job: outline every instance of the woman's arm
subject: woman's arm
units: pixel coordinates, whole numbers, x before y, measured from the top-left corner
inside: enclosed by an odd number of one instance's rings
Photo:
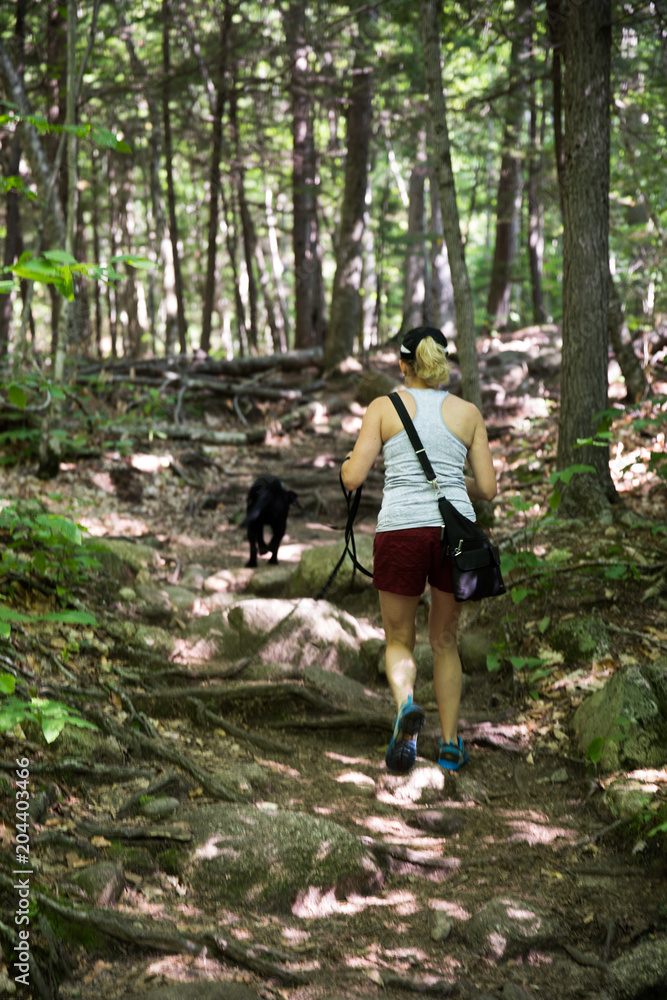
[[[379,454],[382,448],[382,439],[381,430],[384,401],[381,397],[371,402],[363,418],[359,436],[353,450],[346,457],[341,468],[341,476],[345,487],[349,490],[355,490],[362,485]]]
[[[468,460],[473,474],[472,478],[466,475],[465,479],[466,488],[471,499],[491,500],[497,495],[497,482],[485,426],[481,415],[477,409],[472,442],[468,451]]]

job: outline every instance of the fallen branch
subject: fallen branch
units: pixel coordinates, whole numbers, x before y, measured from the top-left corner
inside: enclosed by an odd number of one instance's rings
[[[147,439],[152,436],[162,437],[172,440],[184,440],[211,445],[226,446],[246,446],[251,444],[263,442],[266,434],[266,429],[262,427],[249,430],[245,432],[231,432],[213,431],[201,426],[194,426],[167,424],[153,424],[134,422],[130,425],[110,425],[105,428],[105,434],[112,437],[139,439]]]

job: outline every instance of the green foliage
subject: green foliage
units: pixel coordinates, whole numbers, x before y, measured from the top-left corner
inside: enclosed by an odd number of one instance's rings
[[[31,696],[28,702],[15,695],[15,677],[3,673],[0,677],[0,732],[6,732],[28,720],[39,723],[47,743],[52,743],[60,734],[65,725],[69,724],[82,728],[98,729],[97,727],[83,718],[77,711],[59,701]]]
[[[0,575],[11,573],[22,575],[27,571],[56,583],[60,593],[64,595],[63,588],[86,582],[91,570],[98,569],[100,565],[95,555],[100,546],[85,540],[82,533],[86,530],[70,519],[61,515],[45,513],[38,504],[18,506],[14,503],[10,503],[0,511],[0,532],[7,533],[9,538],[4,547],[0,564]],[[71,611],[56,614],[69,616],[67,620],[71,622],[84,613]],[[0,607],[0,617],[7,622],[9,611]],[[63,616],[52,620],[64,621]]]
[[[107,266],[94,263],[79,263],[71,254],[58,250],[50,250],[37,255],[26,250],[16,263],[8,269],[18,278],[51,285],[69,301],[74,300],[74,286],[73,275],[78,274],[106,283],[117,283],[123,279],[123,275],[118,272],[113,265],[123,263],[135,268],[144,269],[151,269],[155,266],[148,260],[139,256],[126,254],[113,257]],[[0,290],[11,291],[11,286]]]

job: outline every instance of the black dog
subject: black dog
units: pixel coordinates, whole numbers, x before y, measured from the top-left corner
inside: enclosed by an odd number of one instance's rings
[[[300,507],[296,493],[285,489],[284,485],[276,476],[262,475],[250,487],[247,498],[247,514],[241,525],[247,527],[247,535],[250,546],[250,558],[246,565],[250,567],[257,567],[257,554],[263,555],[271,551],[270,564],[276,564],[279,546],[285,533],[289,507],[293,504]],[[268,546],[264,540],[264,529],[267,525],[271,528],[273,535]]]

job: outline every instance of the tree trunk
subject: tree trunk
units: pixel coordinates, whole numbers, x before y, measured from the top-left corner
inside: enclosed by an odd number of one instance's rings
[[[67,193],[66,204],[66,235],[64,247],[65,252],[73,256],[76,230],[77,210],[77,137],[73,131],[76,124],[77,84],[76,61],[77,13],[78,0],[67,0],[67,67],[66,90],[66,125],[69,130],[66,136]],[[57,333],[57,340],[54,363],[54,380],[56,384],[62,384],[64,377],[65,361],[73,328],[76,324],[76,299],[70,302],[66,300],[62,303]]]
[[[6,209],[5,224],[6,232],[3,261],[6,271],[3,277],[10,277],[8,270],[21,253],[22,241],[20,229],[20,212],[18,191],[8,190],[6,198]],[[23,88],[23,70],[25,35],[25,19],[27,0],[19,0],[16,6],[16,12],[14,32],[14,46],[16,54],[16,64],[15,71]],[[0,361],[7,356],[10,339],[14,294],[0,294]],[[19,176],[21,153],[20,131],[16,130],[12,143],[9,164],[9,176]]]
[[[148,108],[151,127],[149,143],[149,175],[150,203],[152,218],[149,241],[153,257],[160,268],[162,284],[162,309],[165,320],[164,352],[169,353],[176,341],[178,322],[176,297],[174,293],[174,268],[171,242],[165,238],[166,224],[164,199],[160,177],[160,164],[162,157],[162,120],[160,104],[155,87],[149,84],[148,74],[144,63],[138,58],[129,28],[125,24],[122,9],[118,9],[118,15],[133,74],[144,82],[143,90]],[[153,352],[156,350],[156,335],[155,276],[151,271],[149,275],[148,311]]]
[[[445,240],[447,247],[453,285],[457,327],[456,344],[462,379],[462,391],[464,398],[481,408],[481,398],[477,360],[473,302],[462,241],[451,156],[441,72],[438,18],[438,5],[436,0],[420,0],[420,18],[429,104],[429,113]]]
[[[174,187],[171,123],[169,102],[170,98],[170,45],[169,41],[171,12],[170,7],[170,0],[163,0],[162,8],[163,28],[163,71],[164,75],[162,96],[163,110],[164,143],[170,239],[172,250],[174,285],[174,292],[176,299],[179,349],[182,354],[187,351],[187,325],[185,316],[183,290],[180,263],[178,252],[178,232],[176,214],[176,201]]]
[[[37,131],[33,125],[24,120],[21,124],[24,151],[37,186],[41,200],[49,205],[50,239],[52,245],[64,247],[66,236],[65,216],[59,194],[54,185],[51,166]],[[0,74],[5,84],[7,95],[24,118],[33,114],[20,77],[17,73],[7,49],[0,37]]]
[[[216,247],[219,224],[220,182],[220,161],[223,129],[222,124],[223,112],[226,95],[225,81],[227,69],[227,57],[228,43],[233,7],[227,3],[220,27],[220,50],[218,58],[218,75],[215,88],[215,102],[213,112],[212,143],[210,164],[209,219],[208,225],[207,262],[200,347],[205,353],[209,353],[211,348],[212,317],[214,308],[216,277],[216,264],[217,254]]]
[[[258,349],[258,316],[257,289],[253,266],[254,251],[253,246],[253,228],[245,192],[245,173],[242,161],[237,115],[237,94],[236,79],[230,96],[230,128],[236,156],[232,165],[232,179],[238,202],[243,250],[243,256],[247,279],[248,324],[247,331],[248,344],[255,353]]]
[[[272,191],[270,187],[265,187],[265,196],[266,216],[273,281],[280,309],[280,320],[276,320],[281,324],[285,343],[285,351],[290,340],[290,319],[286,293],[282,278],[284,268],[281,259],[276,228],[276,221],[272,204]]]
[[[566,67],[564,89],[565,113],[563,195],[563,339],[560,418],[557,463],[559,471],[579,463],[593,467],[596,472],[573,476],[563,493],[564,513],[594,514],[616,495],[609,473],[609,447],[577,446],[578,439],[591,437],[597,430],[596,416],[607,408],[609,285],[608,235],[609,231],[610,76],[611,54],[611,0],[591,0],[570,10],[565,26],[565,51]]]
[[[417,155],[417,160],[411,172],[408,188],[409,197],[407,238],[408,243],[404,264],[404,287],[401,335],[414,328],[425,324],[427,274],[425,234],[425,182],[428,170],[423,149],[423,144],[420,139],[420,149]]]
[[[635,353],[631,337],[624,319],[624,306],[613,278],[610,272],[609,277],[609,335],[614,355],[621,369],[626,385],[627,401],[635,403],[645,398],[650,394],[650,387],[643,369]]]
[[[495,241],[487,308],[488,321],[493,328],[505,328],[509,319],[513,271],[517,250],[517,230],[520,213],[522,172],[521,137],[524,100],[523,67],[529,32],[529,11],[526,0],[516,0],[514,7],[515,14],[514,33],[510,53],[508,93],[503,134],[501,166],[497,192]]]
[[[551,71],[555,154],[561,214],[563,210],[562,197],[564,179],[564,147],[562,117],[562,55],[564,43],[564,26],[567,20],[566,15],[560,13],[560,0],[547,0],[547,12],[549,41],[551,48]]]
[[[306,0],[291,0],[285,15],[285,33],[290,54],[291,76],[293,162],[292,177],[293,199],[293,241],[295,288],[295,348],[302,349],[322,343],[325,324],[323,304],[315,184],[315,148],[312,103],[310,95],[311,83],[307,67],[309,45],[306,36]]]
[[[541,143],[538,144],[537,117],[537,109],[535,95],[535,77],[531,77],[529,99],[529,111],[530,117],[529,128],[530,142],[528,168],[527,198],[528,206],[528,245],[533,323],[540,324],[546,322],[546,313],[543,302],[542,283],[543,242],[542,229],[542,209],[539,193],[542,168]]]
[[[366,48],[359,48],[355,55],[346,121],[346,154],[343,198],[336,254],[336,269],[333,286],[330,319],[325,342],[325,368],[332,368],[353,352],[355,339],[361,333],[362,315],[361,287],[363,270],[363,237],[372,113],[373,79]]]
[[[431,236],[430,265],[431,279],[427,303],[430,304],[427,316],[427,324],[441,329],[446,336],[453,336],[455,331],[455,317],[453,289],[446,244],[443,237],[442,220],[436,177],[432,173],[429,179],[430,195],[430,230]]]

